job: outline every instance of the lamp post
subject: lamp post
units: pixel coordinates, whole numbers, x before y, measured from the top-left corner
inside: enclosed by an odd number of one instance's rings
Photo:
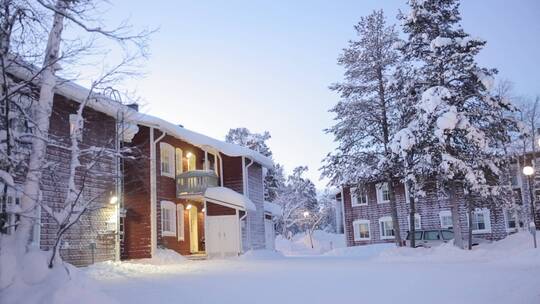
[[[534,248],[537,248],[536,234],[535,219],[535,198],[533,186],[533,182],[534,168],[531,166],[525,166],[523,169],[523,173],[526,177],[527,175],[530,198],[531,213],[532,215],[531,219],[531,223],[529,225],[530,231],[533,237]]]

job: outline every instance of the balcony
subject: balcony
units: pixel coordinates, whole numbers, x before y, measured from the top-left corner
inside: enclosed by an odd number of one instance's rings
[[[208,187],[218,187],[218,177],[214,171],[206,170],[195,170],[193,171],[188,171],[177,175],[176,180],[176,187],[177,197],[180,197],[188,195],[192,195],[203,194]]]

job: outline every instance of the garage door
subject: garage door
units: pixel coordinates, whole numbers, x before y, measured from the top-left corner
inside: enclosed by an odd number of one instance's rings
[[[239,226],[238,217],[234,215],[228,216],[207,216],[207,230],[206,234],[207,238],[207,254],[211,257],[221,257],[235,255],[239,254],[240,239],[239,238]]]

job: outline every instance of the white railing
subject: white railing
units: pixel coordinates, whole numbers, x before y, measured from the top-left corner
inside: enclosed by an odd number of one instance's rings
[[[206,170],[196,170],[192,171],[188,171],[177,175],[176,182],[177,198],[183,195],[200,194],[204,193],[208,187],[214,187],[218,186],[218,177],[214,171]]]

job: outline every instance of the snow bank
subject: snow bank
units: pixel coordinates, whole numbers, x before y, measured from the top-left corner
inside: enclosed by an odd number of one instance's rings
[[[276,249],[287,256],[310,255],[320,255],[336,248],[345,247],[345,239],[343,234],[328,233],[328,232],[318,230],[313,233],[313,249],[311,246],[309,236],[303,233],[295,235],[291,240],[284,238],[280,235],[276,237]]]
[[[328,252],[324,254],[325,256],[336,257],[343,257],[366,258],[371,258],[379,256],[382,252],[390,249],[395,248],[395,244],[391,243],[384,243],[382,244],[377,244],[362,246],[347,247],[341,248],[337,248]]]
[[[16,257],[15,248],[14,236],[3,236],[0,241],[1,252],[0,257],[0,287],[1,293],[0,297],[2,303],[41,304],[66,304],[70,303],[87,304],[98,303],[102,304],[117,303],[100,291],[95,281],[73,266],[59,261],[54,268],[48,269],[47,264],[49,253],[36,249],[29,252],[22,256]]]
[[[277,251],[273,250],[249,250],[244,254],[239,257],[239,259],[244,260],[269,260],[280,259],[284,258],[283,254]]]

